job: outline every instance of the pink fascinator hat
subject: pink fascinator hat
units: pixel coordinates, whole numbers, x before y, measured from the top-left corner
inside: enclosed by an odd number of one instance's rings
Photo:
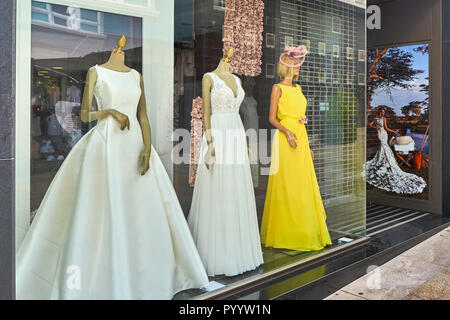
[[[279,62],[288,67],[292,67],[293,68],[298,67],[302,65],[305,59],[307,54],[307,50],[306,46],[302,45],[301,45],[297,47],[291,47],[287,45],[286,45],[284,50],[285,51],[281,54]],[[290,64],[282,60],[283,57],[287,57],[292,59],[299,60],[299,63],[295,64]]]

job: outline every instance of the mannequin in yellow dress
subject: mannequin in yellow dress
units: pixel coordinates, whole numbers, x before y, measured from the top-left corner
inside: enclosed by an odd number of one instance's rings
[[[307,132],[305,126],[307,122],[305,115],[307,101],[299,85],[292,82],[298,79],[300,66],[304,61],[306,54],[306,47],[300,46],[296,48],[287,47],[281,56],[278,68],[278,73],[282,81],[272,87],[269,121],[277,129],[274,136],[272,148],[272,159],[261,230],[261,240],[263,244],[269,247],[290,249],[302,251],[320,250],[327,245],[332,244],[325,221],[326,217],[313,164],[313,154],[309,147]]]

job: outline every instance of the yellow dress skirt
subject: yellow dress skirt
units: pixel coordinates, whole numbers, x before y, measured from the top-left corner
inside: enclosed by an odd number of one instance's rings
[[[319,250],[326,246],[332,244],[326,224],[326,217],[310,151],[306,127],[298,121],[300,117],[304,117],[306,108],[306,100],[299,86],[293,87],[279,85],[282,91],[277,115],[282,125],[294,133],[297,138],[297,149],[290,147],[285,134],[277,130],[274,136],[272,147],[272,155],[269,180],[266,197],[261,230],[261,240],[264,245],[269,247],[290,249],[302,251],[308,251]]]

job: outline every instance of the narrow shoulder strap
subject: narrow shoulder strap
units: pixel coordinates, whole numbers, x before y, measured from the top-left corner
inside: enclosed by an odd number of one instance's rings
[[[217,82],[215,77],[217,76],[212,72],[209,72],[207,73],[203,76],[209,75],[213,82],[213,88],[217,87],[216,86],[216,84]]]
[[[235,80],[237,85],[239,86],[241,83],[240,78],[239,80],[239,76],[238,78],[235,74],[232,74]]]
[[[212,72],[207,72],[209,73],[205,73],[208,75],[212,78],[215,83],[216,79],[215,77],[218,77]]]

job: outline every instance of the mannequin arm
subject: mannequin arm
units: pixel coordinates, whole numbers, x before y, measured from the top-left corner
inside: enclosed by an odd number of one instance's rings
[[[212,86],[211,79],[210,81],[210,77],[205,75],[202,80],[202,89],[203,111],[203,122],[205,129],[205,133],[207,140],[209,146],[212,143],[211,128],[211,102],[210,93]]]
[[[208,145],[208,149],[205,158],[205,164],[208,170],[213,164],[214,160],[215,152],[212,139],[211,130],[211,99],[210,94],[213,83],[209,76],[205,75],[202,80],[202,89],[203,111],[203,123],[205,130],[205,134]]]
[[[96,69],[92,67],[89,70],[87,74],[85,87],[84,89],[81,107],[81,120],[86,123],[91,122],[95,120],[100,120],[108,116],[112,116],[119,122],[121,130],[125,129],[125,127],[129,127],[129,121],[128,117],[124,114],[116,110],[112,109],[93,111],[89,110],[91,109],[95,84],[98,78]]]
[[[277,118],[278,104],[280,98],[282,93],[281,89],[278,85],[274,85],[272,89],[270,104],[269,117],[269,122],[276,128],[280,131],[284,133],[290,146],[295,149],[297,145],[296,141],[297,139],[296,135],[281,124]]]
[[[141,175],[143,175],[148,171],[149,167],[149,163],[151,151],[151,131],[149,122],[147,114],[146,101],[145,95],[144,86],[142,75],[140,75],[140,82],[141,94],[138,106],[137,117],[138,115],[138,121],[140,125],[141,129],[144,146],[144,148],[140,156],[139,161],[139,166]]]

